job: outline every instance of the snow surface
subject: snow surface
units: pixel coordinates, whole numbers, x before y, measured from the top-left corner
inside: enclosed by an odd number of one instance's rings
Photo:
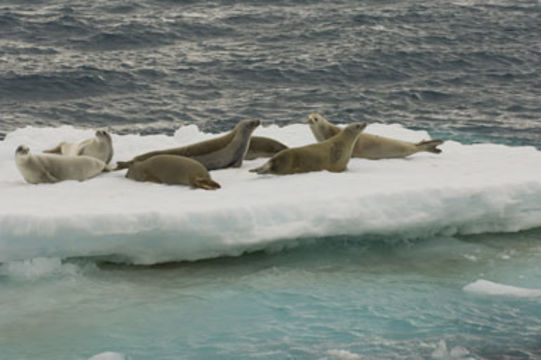
[[[38,257],[57,257],[116,256],[116,260],[142,264],[209,258],[264,249],[278,249],[296,244],[303,239],[338,235],[395,237],[400,238],[419,238],[442,234],[447,235],[489,232],[512,232],[541,226],[541,152],[532,147],[513,147],[491,144],[465,145],[449,140],[442,145],[443,154],[418,153],[406,159],[377,160],[352,159],[345,173],[322,172],[284,176],[258,175],[247,171],[267,161],[263,159],[244,162],[241,168],[212,171],[211,175],[223,188],[216,191],[195,190],[187,187],[135,182],[123,177],[126,170],[105,174],[84,182],[70,181],[54,184],[26,184],[14,165],[14,151],[18,145],[25,144],[35,153],[57,145],[61,141],[76,141],[93,136],[94,131],[65,126],[57,128],[23,128],[10,133],[0,145],[0,262],[23,260]],[[147,151],[178,146],[210,138],[217,135],[200,132],[195,125],[179,128],[173,136],[113,135],[114,161],[126,160]],[[315,142],[307,125],[297,124],[283,127],[272,126],[256,128],[255,135],[274,137],[291,147]],[[430,139],[426,132],[409,130],[397,125],[370,124],[365,132],[411,141]]]
[[[517,287],[498,283],[486,280],[480,279],[474,282],[467,285],[463,288],[464,291],[472,293],[486,295],[503,296],[507,296],[524,298],[541,297],[541,289],[533,289]]]

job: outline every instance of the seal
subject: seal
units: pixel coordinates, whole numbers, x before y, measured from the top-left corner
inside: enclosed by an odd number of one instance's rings
[[[137,181],[147,181],[172,185],[187,185],[208,190],[218,189],[222,186],[212,180],[207,170],[202,164],[195,160],[183,156],[173,155],[156,155],[145,160],[133,162],[130,166],[125,176],[130,179]]]
[[[32,154],[27,146],[22,145],[16,148],[15,157],[16,166],[23,177],[27,182],[32,184],[45,183],[54,183],[66,180],[77,180],[82,181],[93,177],[104,171],[111,171],[106,163],[98,159],[88,156],[76,156],[52,154]]]
[[[77,142],[76,143],[62,142],[54,148],[43,151],[45,153],[52,153],[73,156],[79,156],[81,155],[93,157],[103,161],[107,164],[111,161],[113,154],[112,138],[108,132],[104,130],[99,130],[95,132],[95,137]]]
[[[128,168],[133,162],[145,160],[157,155],[171,155],[184,156],[199,161],[208,171],[230,167],[240,167],[249,146],[251,134],[260,124],[260,120],[248,119],[239,122],[232,131],[220,137],[182,147],[149,152],[138,156],[127,162],[117,162],[116,170]]]
[[[361,133],[353,149],[352,157],[362,158],[375,160],[380,159],[403,158],[418,152],[428,152],[438,154],[443,150],[436,148],[444,142],[438,139],[434,140],[422,141],[418,143],[407,142],[365,133]],[[335,135],[340,131],[339,127],[331,123],[318,113],[311,113],[308,117],[310,128],[315,138],[319,141],[323,141]]]
[[[266,137],[252,136],[250,142],[248,150],[244,158],[246,160],[251,160],[262,157],[271,157],[277,153],[289,147],[280,142],[276,140]]]
[[[284,150],[275,155],[263,165],[249,171],[261,174],[265,174],[269,173],[281,175],[326,170],[332,172],[341,172],[345,170],[350,159],[354,144],[360,134],[366,126],[366,123],[354,123],[347,126],[343,129],[335,136],[321,142],[300,147],[292,148]]]

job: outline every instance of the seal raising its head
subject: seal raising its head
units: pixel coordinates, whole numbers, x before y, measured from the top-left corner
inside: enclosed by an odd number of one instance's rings
[[[96,130],[94,138],[86,139],[76,143],[61,142],[59,145],[54,148],[43,151],[46,153],[53,153],[72,156],[87,155],[99,159],[107,163],[111,161],[113,154],[112,138],[108,132],[104,130]]]
[[[417,143],[412,143],[388,138],[365,133],[361,133],[356,143],[352,153],[352,157],[371,159],[403,158],[415,153],[424,151],[438,154],[442,151],[436,147],[444,142],[441,140],[434,140],[424,141]],[[311,130],[315,138],[319,141],[325,140],[335,135],[340,131],[339,127],[331,123],[321,115],[317,113],[313,113],[308,116],[308,122]]]
[[[287,149],[280,152],[274,156],[263,165],[249,171],[261,174],[265,174],[269,173],[281,175],[325,170],[333,172],[341,172],[345,170],[351,156],[353,145],[362,131],[366,128],[366,123],[355,123],[347,126],[336,135],[327,140],[321,142],[300,147]]]
[[[232,131],[220,137],[205,141],[181,147],[150,152],[137,156],[131,160],[126,162],[118,162],[116,170],[127,168],[134,162],[145,160],[157,155],[175,155],[188,157],[198,161],[202,164],[209,170],[220,169],[230,167],[240,167],[248,149],[251,135],[256,128],[260,125],[260,121],[255,119],[250,119],[239,122]]]

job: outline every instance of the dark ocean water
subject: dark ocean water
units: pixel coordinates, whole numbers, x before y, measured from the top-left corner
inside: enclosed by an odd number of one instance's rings
[[[183,124],[195,123],[206,131],[224,131],[241,119],[255,116],[266,123],[287,124],[303,121],[309,112],[318,111],[337,122],[365,121],[400,124],[415,129],[426,129],[434,136],[469,142],[485,141],[539,146],[541,131],[539,116],[541,108],[541,4],[537,1],[482,1],[468,0],[446,1],[243,1],[79,1],[1,0],[0,9],[0,138],[17,127],[71,125],[86,127],[110,127],[117,133],[170,133]]]
[[[0,140],[16,128],[27,126],[54,127],[66,124],[87,128],[108,127],[115,133],[172,134],[180,125],[195,124],[207,132],[227,131],[243,118],[256,117],[268,124],[302,123],[310,112],[317,111],[336,122],[363,121],[401,124],[408,128],[427,130],[431,136],[468,143],[487,142],[541,147],[541,2],[521,0],[289,1],[57,0],[0,0]],[[271,253],[260,252],[235,258],[151,266],[123,266],[82,259],[39,258],[0,264],[0,359],[80,360],[101,354],[92,360],[187,359],[310,359],[327,360],[404,359],[541,359],[541,299],[535,293],[541,289],[541,230],[534,229],[518,233],[434,237],[418,240],[337,238],[314,240],[313,244]],[[490,286],[478,279],[514,286],[503,296],[492,296]],[[473,284],[473,294],[464,288]]]

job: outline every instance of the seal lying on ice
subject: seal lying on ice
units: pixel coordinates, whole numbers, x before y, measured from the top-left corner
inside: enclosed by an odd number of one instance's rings
[[[98,159],[88,156],[77,156],[50,154],[32,154],[27,146],[21,145],[16,149],[15,158],[16,165],[19,171],[27,182],[32,184],[45,183],[54,183],[66,180],[77,180],[82,181],[93,177],[104,171],[111,171],[106,163]]]
[[[281,175],[325,170],[333,172],[341,172],[345,170],[350,159],[354,144],[360,134],[367,125],[364,123],[355,123],[347,126],[336,135],[327,140],[321,142],[300,147],[292,148],[284,150],[275,155],[263,165],[249,171],[261,174],[265,174],[269,173]]]
[[[187,185],[208,190],[212,190],[220,188],[219,184],[212,180],[207,170],[202,164],[195,160],[183,156],[173,155],[157,155],[142,161],[136,161],[131,164],[126,174],[127,178],[138,181],[147,181],[172,185]]]
[[[371,159],[403,158],[418,152],[424,151],[439,154],[443,150],[436,148],[444,142],[441,140],[431,140],[414,143],[392,139],[365,133],[361,133],[353,149],[352,157]],[[311,113],[308,117],[310,128],[315,137],[319,141],[325,140],[335,135],[340,131],[339,127],[331,123],[318,113]]]

